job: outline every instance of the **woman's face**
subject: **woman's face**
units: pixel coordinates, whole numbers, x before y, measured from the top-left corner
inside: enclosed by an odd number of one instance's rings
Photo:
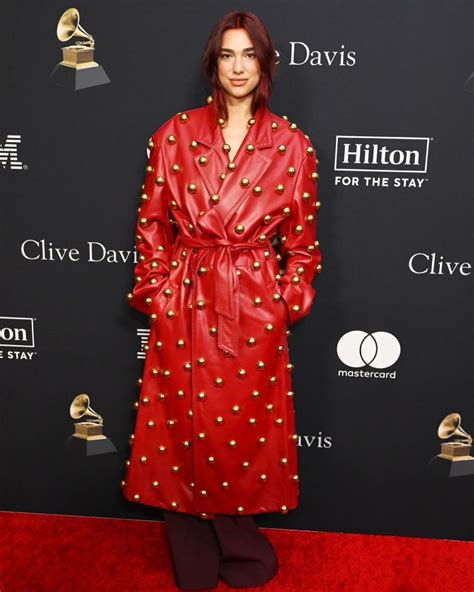
[[[260,67],[252,42],[246,30],[241,28],[237,29],[227,29],[222,36],[221,47],[218,59],[218,77],[221,84],[225,91],[234,98],[242,98],[253,92],[257,86],[261,78]]]

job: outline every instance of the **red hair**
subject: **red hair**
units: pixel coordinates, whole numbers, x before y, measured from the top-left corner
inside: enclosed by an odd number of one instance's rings
[[[254,13],[233,11],[226,14],[216,23],[208,39],[203,58],[204,71],[211,84],[213,104],[217,117],[228,118],[226,94],[218,79],[217,66],[223,35],[227,29],[238,28],[244,28],[252,41],[260,67],[261,75],[260,82],[253,92],[252,108],[252,115],[261,107],[267,107],[273,86],[273,79],[276,67],[276,55],[272,41],[267,29],[261,20]]]

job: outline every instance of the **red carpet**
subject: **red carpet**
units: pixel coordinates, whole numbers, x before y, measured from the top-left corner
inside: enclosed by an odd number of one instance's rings
[[[163,523],[142,521],[19,513],[0,512],[0,592],[152,592],[176,591]],[[274,545],[280,560],[280,571],[274,580],[259,590],[276,592],[474,592],[474,543],[387,536],[339,534],[263,529]],[[216,591],[234,590],[221,583]]]

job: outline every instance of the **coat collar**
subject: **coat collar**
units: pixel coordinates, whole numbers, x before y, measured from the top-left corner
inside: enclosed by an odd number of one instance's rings
[[[267,107],[260,107],[254,114],[255,123],[250,129],[250,134],[253,139],[253,143],[258,150],[265,148],[269,148],[273,146],[273,139],[271,113]],[[214,147],[217,143],[222,141],[221,129],[211,103],[204,107],[205,111],[201,125],[195,138],[198,142],[210,148]]]

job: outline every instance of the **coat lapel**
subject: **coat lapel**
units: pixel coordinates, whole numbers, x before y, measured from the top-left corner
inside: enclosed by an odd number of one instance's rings
[[[195,140],[207,148],[194,157],[194,163],[210,196],[216,193],[220,198],[218,204],[211,205],[205,214],[197,222],[204,232],[217,236],[227,237],[226,227],[236,210],[244,204],[271,165],[271,157],[264,151],[273,146],[271,114],[267,108],[260,108],[254,115],[255,121],[254,125],[250,127],[247,135],[234,159],[236,166],[234,171],[227,170],[228,156],[222,149],[224,142],[220,126],[214,113],[212,105],[208,105],[199,131]],[[250,154],[245,150],[247,144],[252,144],[256,147],[254,152]],[[250,182],[247,187],[243,187],[240,182],[243,177],[247,177]],[[206,156],[207,163],[204,167],[199,161],[201,156]],[[222,183],[219,179],[219,175],[225,171],[226,177]]]

